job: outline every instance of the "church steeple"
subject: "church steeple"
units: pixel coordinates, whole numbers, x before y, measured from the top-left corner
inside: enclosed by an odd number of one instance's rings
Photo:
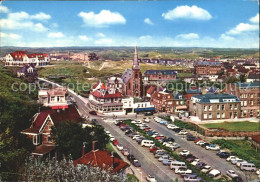
[[[138,59],[138,55],[137,46],[135,46],[134,60],[133,63],[133,69],[137,70],[140,69],[139,66]]]

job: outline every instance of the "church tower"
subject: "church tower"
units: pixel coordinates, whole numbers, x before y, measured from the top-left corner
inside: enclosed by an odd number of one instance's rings
[[[131,78],[132,84],[132,96],[135,97],[142,97],[142,74],[140,70],[138,59],[138,54],[137,47],[136,45],[135,50],[133,63],[132,70],[132,80]]]

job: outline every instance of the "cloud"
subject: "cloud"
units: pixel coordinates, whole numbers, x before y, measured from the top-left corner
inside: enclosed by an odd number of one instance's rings
[[[254,23],[254,25],[246,23],[242,23],[238,24],[235,28],[230,29],[228,32],[225,33],[230,34],[234,34],[232,35],[240,34],[246,32],[255,31],[259,30],[259,25],[255,25]]]
[[[8,33],[10,34],[6,33],[0,32],[0,36],[1,38],[5,38],[9,39],[7,38],[14,39],[19,39],[22,37],[20,35],[12,33]]]
[[[250,21],[250,22],[254,23],[258,23],[259,25],[259,12],[257,15],[249,19]]]
[[[149,18],[145,18],[144,21],[144,23],[151,25],[155,25],[154,24]]]
[[[234,41],[235,39],[236,38],[223,34],[221,34],[220,39],[227,41]]]
[[[40,20],[38,21],[47,20],[51,19],[51,16],[48,14],[46,14],[42,12],[39,13],[34,15],[31,15],[31,19]]]
[[[47,31],[47,29],[44,25],[40,23],[34,22],[31,20],[38,20],[41,16],[43,19],[41,20],[46,20],[46,18],[50,18],[49,15],[45,14],[46,13],[41,13],[34,15],[30,15],[26,12],[23,11],[19,12],[11,13],[7,14],[7,18],[3,19],[0,19],[0,27],[3,29],[8,29],[17,30],[22,29],[31,30],[37,32],[42,32]]]
[[[144,35],[146,36],[141,36],[140,35],[139,40],[145,40],[152,39],[152,36],[148,35]]]
[[[96,36],[99,37],[105,37],[105,34],[101,33],[97,33]]]
[[[52,32],[47,35],[49,38],[60,38],[64,37],[64,34],[61,32]]]
[[[212,17],[210,13],[206,10],[201,8],[194,5],[190,7],[191,6],[185,5],[183,6],[178,6],[174,9],[167,12],[168,13],[163,13],[162,16],[163,18],[168,20],[183,19],[188,19],[205,20],[210,20]]]
[[[176,36],[176,38],[187,39],[198,39],[199,37],[199,35],[195,33],[189,33],[187,34],[180,34]]]
[[[80,35],[78,36],[80,40],[85,41],[89,41],[91,39],[85,35]]]
[[[110,25],[121,24],[125,24],[126,22],[126,20],[120,13],[116,12],[112,12],[109,10],[103,10],[99,12],[101,13],[95,14],[95,13],[91,11],[92,12],[81,12],[77,15],[83,19],[84,25],[92,27],[107,27]]]
[[[7,7],[0,5],[0,13],[8,13],[9,11],[9,9]]]
[[[111,45],[114,41],[112,39],[108,39],[104,38],[102,39],[96,40],[94,43],[98,45]]]

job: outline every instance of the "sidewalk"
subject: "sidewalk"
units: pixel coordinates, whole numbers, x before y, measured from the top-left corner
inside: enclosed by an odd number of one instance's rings
[[[144,171],[141,170],[141,168],[137,168],[135,167],[130,163],[129,162],[126,157],[127,156],[124,156],[112,143],[111,145],[113,148],[122,159],[130,165],[131,166],[126,169],[126,174],[132,174],[136,176],[140,182],[146,181],[146,179],[145,179],[147,175]]]

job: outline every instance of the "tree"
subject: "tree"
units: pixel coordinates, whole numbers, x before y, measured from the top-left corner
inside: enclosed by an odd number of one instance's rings
[[[25,168],[21,177],[20,181],[54,181],[52,182],[59,181],[79,181],[94,182],[98,181],[107,182],[113,182],[120,181],[124,182],[131,181],[116,174],[110,174],[109,170],[101,169],[98,167],[91,167],[88,165],[82,165],[74,166],[72,160],[64,160],[58,161],[54,158],[41,161],[40,162],[36,159],[29,158],[29,159],[26,163]]]
[[[52,128],[52,134],[51,132],[52,137],[55,141],[57,150],[58,150],[59,154],[61,154],[67,156],[71,155],[74,160],[80,157],[81,155],[81,151],[83,144],[83,142],[86,142],[86,152],[88,152],[92,150],[92,141],[97,141],[95,145],[96,150],[97,149],[104,149],[109,140],[109,137],[105,134],[104,129],[104,128],[98,125],[97,126],[89,127],[82,128],[80,124],[69,122],[61,122],[56,125],[56,126]]]
[[[240,82],[246,82],[246,76],[243,74],[242,73],[239,77]]]

